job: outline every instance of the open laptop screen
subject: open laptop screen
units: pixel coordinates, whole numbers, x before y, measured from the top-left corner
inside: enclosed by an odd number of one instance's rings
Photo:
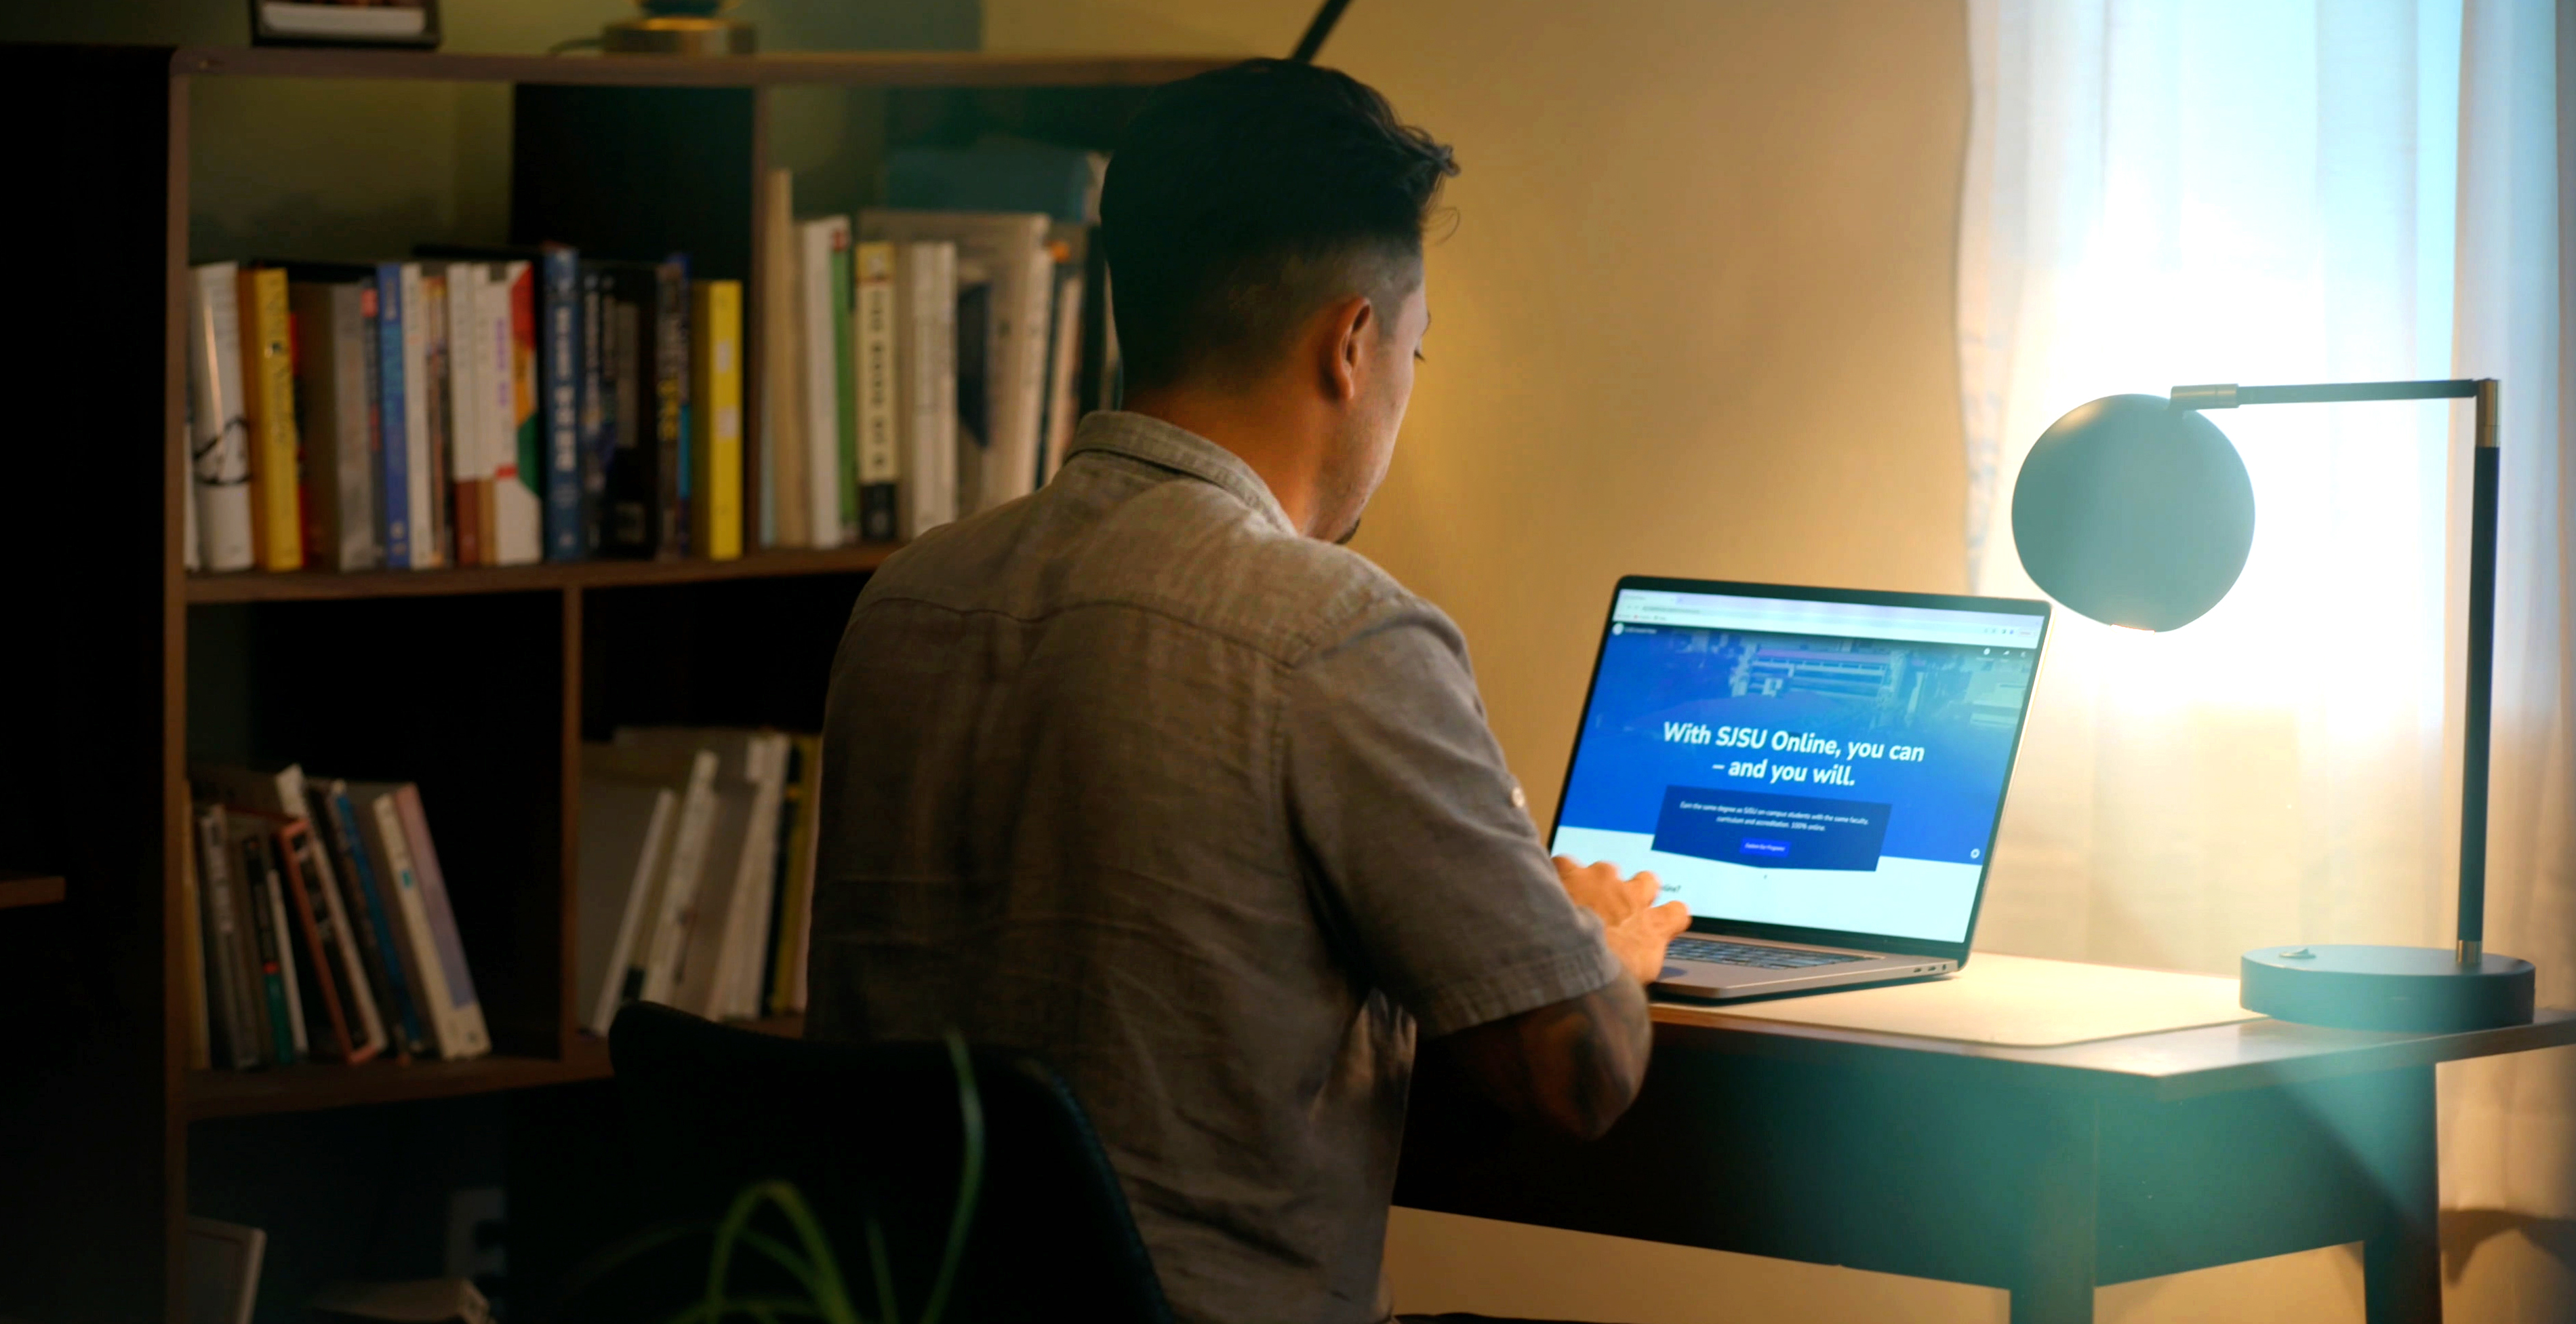
[[[2046,603],[1628,579],[1617,590],[1551,843],[1552,852],[1659,874],[1668,899],[1682,899],[1696,920],[1962,944],[1967,940],[2044,637]]]

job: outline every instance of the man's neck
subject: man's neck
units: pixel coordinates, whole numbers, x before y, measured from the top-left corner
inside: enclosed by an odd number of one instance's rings
[[[1294,527],[1305,536],[1316,537],[1321,473],[1327,445],[1320,423],[1301,402],[1273,390],[1219,391],[1182,386],[1131,392],[1121,406],[1129,412],[1150,416],[1203,437],[1241,458],[1262,479]]]

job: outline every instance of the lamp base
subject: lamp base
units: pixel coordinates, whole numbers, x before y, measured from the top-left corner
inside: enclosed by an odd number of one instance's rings
[[[604,53],[700,56],[742,55],[753,53],[756,47],[755,29],[749,24],[713,16],[652,16],[606,24],[602,42]]]
[[[2240,1004],[2246,1009],[2282,1020],[2341,1028],[2422,1032],[2455,1032],[2524,1024],[2533,1020],[2535,966],[2518,958],[2487,954],[2466,965],[2444,949],[2369,945],[2318,945],[2259,948],[2242,956]]]

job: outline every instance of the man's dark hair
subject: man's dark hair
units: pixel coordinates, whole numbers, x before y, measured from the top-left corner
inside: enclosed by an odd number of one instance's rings
[[[1102,236],[1111,269],[1114,314],[1127,385],[1157,388],[1199,370],[1240,371],[1256,367],[1320,307],[1351,292],[1369,294],[1381,318],[1391,318],[1418,268],[1425,226],[1443,179],[1458,172],[1450,148],[1400,120],[1382,94],[1338,71],[1261,58],[1158,88],[1131,122],[1109,168],[1101,202]]]

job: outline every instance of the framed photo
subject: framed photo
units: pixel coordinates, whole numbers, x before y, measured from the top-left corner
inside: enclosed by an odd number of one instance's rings
[[[440,40],[437,0],[249,0],[253,44],[266,45],[435,48]]]

